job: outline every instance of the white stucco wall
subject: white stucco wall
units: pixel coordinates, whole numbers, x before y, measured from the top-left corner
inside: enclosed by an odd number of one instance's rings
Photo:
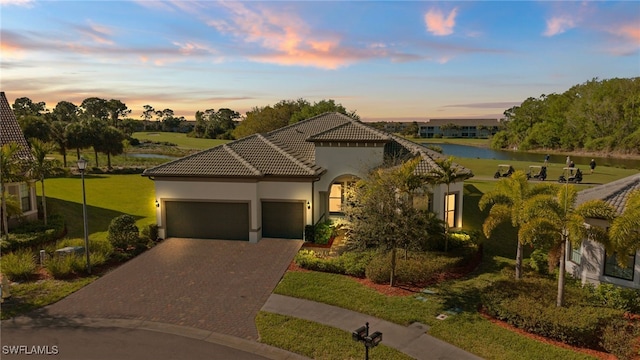
[[[619,278],[604,275],[605,263],[605,249],[603,245],[589,240],[584,240],[581,245],[581,251],[582,257],[579,265],[567,260],[567,270],[576,277],[580,278],[583,284],[586,283],[598,284],[603,283],[609,283],[625,287],[640,289],[640,251],[636,252],[635,257],[635,262],[633,280],[631,281]]]
[[[445,203],[444,199],[447,192],[447,184],[440,184],[432,187],[434,196],[433,199],[433,211],[437,214],[439,219],[445,220],[444,215],[445,207]],[[463,182],[449,184],[449,193],[453,193],[457,194],[456,201],[456,222],[455,227],[460,228],[463,224],[462,218],[463,200]]]

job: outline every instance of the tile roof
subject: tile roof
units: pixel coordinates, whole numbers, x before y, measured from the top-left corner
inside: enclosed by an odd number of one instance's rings
[[[622,213],[626,204],[629,194],[635,190],[640,190],[640,173],[608,183],[580,191],[577,198],[577,204],[581,204],[587,201],[599,199],[604,201],[615,208],[618,213]]]
[[[19,144],[21,148],[18,152],[17,157],[24,159],[32,159],[32,155],[30,151],[30,147],[26,139],[14,113],[9,104],[4,92],[0,92],[0,146],[12,142]]]
[[[325,170],[315,164],[315,142],[385,142],[385,155],[397,155],[402,158],[421,156],[423,160],[418,167],[417,172],[429,172],[438,167],[435,160],[444,156],[415,143],[373,128],[340,113],[325,113],[273,131],[265,134],[256,134],[148,169],[142,174],[146,176],[198,177],[246,177],[259,178],[267,176],[294,177],[315,177],[321,175]],[[471,174],[470,170],[454,164],[460,172]]]

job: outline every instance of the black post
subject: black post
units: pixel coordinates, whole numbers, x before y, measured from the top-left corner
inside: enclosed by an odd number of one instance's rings
[[[365,342],[365,360],[369,360],[369,347]],[[366,325],[366,337],[370,336],[369,335],[369,322],[366,322],[365,327]]]

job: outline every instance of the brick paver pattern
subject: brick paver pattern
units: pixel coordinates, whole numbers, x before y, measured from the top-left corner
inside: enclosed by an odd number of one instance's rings
[[[235,241],[184,239],[171,238],[107,274],[98,280],[64,299],[46,308],[47,315],[57,317],[77,317],[139,319],[193,327],[253,340],[258,338],[255,317],[279,281],[302,244],[302,240],[263,239],[257,244]]]

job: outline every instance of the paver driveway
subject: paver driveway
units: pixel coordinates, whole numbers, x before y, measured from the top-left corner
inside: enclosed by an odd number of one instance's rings
[[[302,244],[300,240],[263,239],[257,244],[236,241],[202,240],[170,238],[143,254],[135,258],[70,296],[44,309],[46,315],[58,317],[76,317],[138,319],[193,327],[253,340],[259,338],[254,320],[256,315],[268,298]]]

